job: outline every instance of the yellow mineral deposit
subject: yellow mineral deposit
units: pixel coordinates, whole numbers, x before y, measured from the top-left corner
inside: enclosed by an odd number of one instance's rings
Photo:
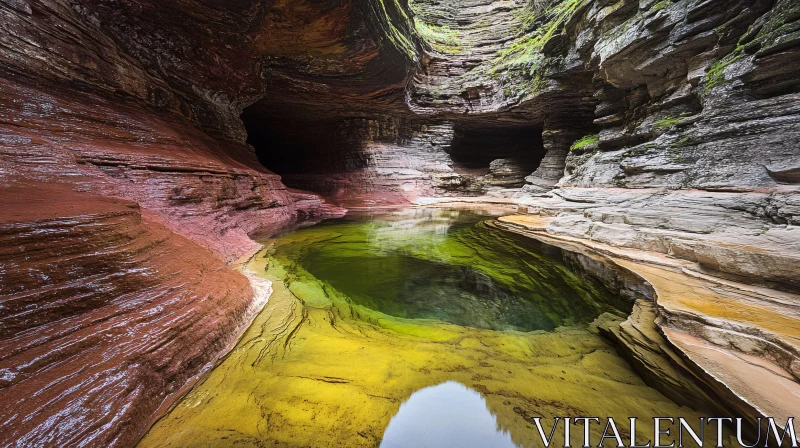
[[[349,222],[303,229],[268,242],[266,249],[246,267],[274,283],[269,303],[229,356],[147,433],[140,447],[233,446],[378,446],[397,411],[415,392],[453,381],[481,395],[501,434],[506,431],[516,446],[532,446],[540,438],[529,418],[543,415],[552,426],[551,416],[604,416],[627,422],[629,416],[640,417],[639,433],[653,435],[652,416],[682,416],[696,422],[699,412],[679,406],[645,384],[607,341],[591,330],[586,320],[558,326],[551,331],[500,331],[432,319],[399,317],[366,308],[307,271],[303,264],[313,250],[339,250],[344,258],[377,257],[396,252],[453,261],[459,256],[470,257],[472,266],[490,273],[492,253],[476,256],[469,232],[480,232],[482,241],[492,240],[489,229],[480,227],[479,221],[442,227],[430,218],[421,223]],[[535,268],[549,275],[556,261],[548,260]],[[591,431],[596,440],[603,429],[595,425]],[[428,226],[426,231],[408,233],[407,229]],[[564,436],[560,429],[554,438],[559,445]],[[491,274],[491,278],[502,286],[502,276]]]

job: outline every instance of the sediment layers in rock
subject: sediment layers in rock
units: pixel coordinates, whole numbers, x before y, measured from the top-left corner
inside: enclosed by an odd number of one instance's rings
[[[569,151],[549,151],[524,193],[514,194],[511,201],[529,206],[529,212],[544,215],[534,227],[552,236],[608,246],[610,251],[669,264],[652,253],[663,254],[679,266],[737,282],[797,292],[796,274],[800,258],[796,221],[799,192],[794,177],[798,153],[797,77],[787,73],[796,69],[798,8],[793,2],[616,2],[590,1],[566,23],[562,43],[585,70],[593,71],[596,103],[592,125],[583,137],[574,136]],[[738,415],[787,414],[797,403],[766,399],[770,395],[793,396],[797,381],[791,364],[796,362],[796,298],[769,289],[749,290],[750,286],[701,285],[667,272],[660,276],[671,279],[660,286],[691,282],[693,286],[670,296],[696,299],[691,306],[670,306],[667,297],[658,304],[659,327],[652,327],[643,310],[614,332],[626,352],[667,394],[685,395],[658,362],[648,362],[660,340],[667,341],[669,350],[654,358],[682,367]],[[783,322],[781,328],[771,328],[760,316]],[[735,316],[718,307],[721,302],[730,310],[750,310]]]
[[[799,80],[787,73],[797,70],[798,38],[798,6],[790,1],[779,0],[774,2],[621,2],[612,6],[595,1],[572,32],[573,44],[583,60],[595,67],[602,81],[594,97],[601,99],[595,111],[595,124],[601,128],[593,144],[575,148],[567,161],[567,175],[560,184],[572,186],[594,186],[692,188],[733,191],[773,188],[780,184],[796,184],[793,173],[797,170],[800,116],[796,108]]]
[[[321,210],[322,200],[312,195],[297,195],[286,189],[278,177],[259,166],[248,146],[234,141],[212,139],[178,117],[168,114],[158,114],[133,103],[62,89],[30,86],[3,79],[4,94],[0,100],[0,107],[7,118],[0,126],[0,137],[3,141],[0,180],[5,185],[12,185],[22,179],[63,183],[65,189],[73,189],[134,200],[171,230],[188,237],[213,250],[226,260],[236,259],[258,248],[246,235],[261,226],[289,224],[300,211],[310,216]]]
[[[797,289],[795,273],[800,259],[797,230],[793,224],[797,213],[796,196],[792,190],[786,191],[739,193],[690,190],[579,188],[563,188],[556,189],[549,196],[519,200],[532,212],[552,217],[546,227],[548,233],[584,239],[623,248],[631,248],[664,254],[696,263],[707,273],[780,289]]]
[[[160,5],[120,3],[114,7],[86,2],[17,1],[0,3],[4,28],[0,36],[0,181],[5,244],[0,296],[2,327],[2,410],[4,425],[1,444],[77,446],[130,446],[190,381],[221,356],[267,299],[265,290],[256,295],[246,278],[223,264],[251,253],[259,246],[247,237],[252,231],[275,232],[302,219],[342,213],[326,205],[319,195],[285,188],[278,177],[262,167],[245,141],[238,115],[240,105],[262,89],[259,66],[218,40],[223,28],[242,29],[217,8],[162,9]],[[172,26],[174,16],[191,12],[180,28]]]
[[[618,341],[620,348],[649,382],[677,401],[691,405],[699,400],[716,404],[714,411],[745,417],[754,423],[759,416],[773,416],[783,426],[798,406],[800,387],[798,383],[797,361],[800,350],[797,313],[798,295],[743,284],[705,275],[698,264],[637,249],[623,248],[586,239],[550,233],[550,224],[555,219],[530,216],[501,217],[509,229],[540,239],[608,256],[610,261],[638,275],[653,288],[654,303],[642,302],[637,304],[632,315],[624,323],[598,324],[602,330]],[[753,427],[750,431],[754,441],[758,431]]]
[[[285,124],[302,115],[305,121],[299,131],[325,124],[323,142],[306,141],[303,146],[328,152],[343,151],[363,160],[363,166],[336,168],[339,174],[367,167],[373,135],[352,134],[352,117],[381,116],[380,121],[415,120],[424,124],[453,128],[452,141],[441,141],[431,157],[429,149],[396,135],[384,134],[380,141],[399,148],[394,165],[403,164],[409,157],[428,158],[433,166],[448,153],[452,167],[465,181],[453,182],[451,192],[480,195],[500,186],[518,186],[516,180],[486,179],[492,160],[511,160],[520,170],[530,170],[528,191],[535,193],[559,186],[643,188],[699,188],[717,191],[749,191],[795,184],[797,149],[797,81],[789,75],[796,60],[796,7],[788,1],[722,4],[688,2],[625,1],[612,4],[602,1],[526,2],[497,2],[479,0],[445,3],[418,0],[410,3],[419,63],[406,87],[405,106],[396,102],[377,108],[372,100],[351,101],[332,91],[314,90],[314,82],[304,87],[318,95],[319,108],[293,99],[294,93],[262,101],[252,116],[270,121],[294,114]],[[460,143],[480,140],[479,135],[494,135],[495,144],[480,144],[495,156],[481,165],[479,172],[466,172],[459,163]],[[373,170],[368,175],[376,192],[388,184],[377,179],[398,174]],[[526,147],[531,159],[522,164],[512,148],[517,145]],[[278,153],[292,149],[274,143],[264,151]],[[520,129],[537,138],[517,140],[512,137]],[[285,174],[310,176],[300,165]],[[430,182],[416,194],[437,193]],[[359,82],[375,81],[374,77],[361,77]],[[281,137],[280,128],[271,137]]]
[[[230,346],[267,298],[263,291],[257,295],[245,277],[232,271],[207,250],[142,216],[135,202],[77,193],[56,184],[25,183],[1,189],[0,231],[3,290],[0,296],[0,417],[4,423],[0,444],[11,446],[130,446],[152,422],[157,410],[170,404],[180,390]]]

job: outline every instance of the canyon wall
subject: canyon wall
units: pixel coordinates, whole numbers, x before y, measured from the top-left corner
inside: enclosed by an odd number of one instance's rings
[[[405,93],[407,110],[402,117],[411,131],[363,134],[348,141],[347,149],[359,162],[357,166],[336,168],[337,179],[353,179],[360,192],[390,192],[410,200],[422,196],[488,195],[528,204],[532,212],[558,217],[549,226],[551,232],[622,246],[655,251],[699,263],[706,271],[732,279],[796,291],[800,252],[795,228],[800,202],[796,173],[800,166],[800,116],[798,112],[798,5],[786,0],[751,2],[667,1],[576,1],[546,2],[466,0],[452,3],[417,0],[409,4],[420,41],[419,67],[410,79]],[[330,172],[320,177],[306,171],[296,185],[316,189],[313,178],[331,179]],[[423,134],[425,128],[436,129],[432,146],[406,136]],[[336,191],[348,190],[346,180]],[[380,141],[380,156],[372,148]],[[435,173],[414,168],[425,165]],[[325,148],[336,153],[337,143]]]
[[[541,8],[531,30],[496,35],[501,49],[494,57],[461,56],[456,48],[440,48],[439,71],[457,73],[464,83],[428,96],[426,114],[441,103],[440,114],[453,114],[453,103],[464,107],[462,114],[505,122],[523,112],[531,123],[540,123],[545,156],[522,190],[484,190],[480,201],[506,201],[528,206],[535,238],[554,237],[561,243],[579,241],[597,251],[672,268],[644,278],[660,286],[655,304],[643,306],[621,328],[609,331],[649,382],[669,394],[675,385],[663,366],[677,366],[739,415],[778,415],[785,420],[797,407],[797,316],[800,249],[797,222],[800,188],[795,177],[800,161],[800,119],[796,107],[800,85],[797,73],[800,48],[800,6],[793,2],[652,1],[535,2],[520,7],[504,2],[478,2],[471,4],[487,17],[508,15],[508,7],[523,15],[526,7]],[[437,2],[425,5],[438,24],[450,28],[467,21],[445,21],[462,10],[442,12]],[[514,91],[497,88],[509,77],[528,89],[509,100]],[[579,99],[559,95],[563,90],[582,93]],[[657,350],[643,349],[659,340],[665,345]],[[491,25],[474,29],[472,36],[491,30]],[[539,116],[535,112],[539,101],[548,101]],[[561,32],[547,33],[554,22]],[[564,79],[580,84],[565,88]],[[560,106],[574,114],[558,114]],[[486,62],[496,70],[480,68]],[[682,289],[673,283],[692,285]]]
[[[265,5],[139,2],[12,1],[0,1],[0,194],[4,243],[0,296],[1,346],[0,414],[4,423],[0,445],[47,446],[130,446],[143,434],[157,414],[229,348],[267,299],[266,286],[254,284],[225,264],[250,254],[259,247],[247,235],[254,231],[276,232],[299,220],[342,214],[316,194],[287,189],[274,174],[263,168],[247,144],[239,115],[241,108],[264,93],[260,64],[251,52],[254,38],[247,36],[253,21],[271,27]]]
[[[388,89],[379,108],[373,99],[345,99],[335,90],[324,92],[315,83],[291,85],[302,92],[259,100],[259,107],[246,111],[250,128],[282,118],[285,124],[267,134],[269,143],[255,145],[267,167],[274,163],[287,178],[303,175],[294,185],[314,187],[310,171],[301,163],[286,167],[270,159],[269,154],[295,151],[279,141],[302,115],[302,129],[319,128],[320,141],[305,141],[310,160],[339,150],[350,153],[358,163],[338,166],[318,178],[335,173],[344,180],[351,172],[363,191],[365,176],[373,181],[375,192],[391,191],[407,198],[430,195],[503,194],[504,187],[518,188],[527,175],[526,193],[545,193],[554,186],[749,192],[767,192],[761,213],[778,223],[792,221],[796,213],[797,131],[797,6],[789,1],[732,2],[674,1],[569,1],[549,2],[466,0],[449,2],[409,1],[408,10],[416,31],[410,38],[416,45],[415,65],[402,91]],[[455,173],[446,192],[440,189],[440,176],[418,175],[407,182],[407,173],[385,170],[386,156],[374,157],[370,147],[375,140],[398,148],[391,165],[416,165],[415,159],[428,157],[432,166],[448,163]],[[405,123],[406,132],[365,131],[352,123],[362,118]],[[435,150],[406,136],[424,132],[427,126],[439,126]],[[505,182],[495,182],[489,177],[493,160],[517,173]],[[470,161],[470,141],[495,157]],[[317,102],[302,102],[296,97],[317,94]],[[407,64],[395,63],[397,73],[409,73]],[[359,76],[360,82],[375,81],[375,77]],[[517,147],[529,149],[521,159]],[[480,142],[480,135],[494,137]]]
[[[793,174],[800,168],[800,116],[796,107],[800,82],[793,73],[797,69],[799,10],[795,2],[666,2],[587,3],[566,26],[564,38],[570,44],[565,55],[579,58],[584,68],[594,71],[596,105],[592,132],[557,151],[566,168],[555,190],[533,201],[538,212],[561,217],[552,223],[553,232],[654,251],[697,262],[714,274],[780,288],[796,289],[799,250],[797,245],[798,183]]]
[[[3,426],[0,439],[3,446],[130,446],[154,420],[154,413],[210,364],[214,357],[236,342],[238,332],[267,299],[267,290],[254,290],[245,277],[229,269],[207,250],[142,216],[140,205],[130,201],[76,192],[52,183],[27,183],[0,189],[3,206],[0,217],[2,300],[0,322],[0,391]]]

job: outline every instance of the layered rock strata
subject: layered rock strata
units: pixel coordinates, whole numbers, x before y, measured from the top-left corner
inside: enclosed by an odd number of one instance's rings
[[[676,386],[674,367],[705,385],[703,394],[714,393],[735,415],[791,415],[797,380],[793,365],[797,363],[795,295],[786,296],[774,289],[796,292],[799,254],[796,220],[799,191],[793,176],[799,157],[797,100],[798,78],[787,73],[796,69],[798,9],[794,2],[585,2],[566,23],[559,44],[544,48],[544,56],[554,56],[553,49],[566,46],[564,65],[594,72],[594,119],[584,127],[584,135],[571,135],[557,147],[550,147],[541,165],[522,192],[476,200],[520,203],[539,216],[534,227],[545,235],[608,246],[607,251],[629,253],[631,258],[669,257],[658,264],[672,264],[699,274],[725,278],[703,285],[668,272],[645,278],[661,285],[663,295],[682,299],[680,307],[663,296],[654,314],[642,307],[621,328],[609,329],[640,370],[671,397],[703,396]],[[680,291],[669,290],[677,282],[695,285]],[[544,131],[545,146],[560,134]],[[750,310],[733,316],[730,310]],[[658,328],[650,323],[658,315]]]
[[[729,4],[710,2],[628,2],[612,6],[595,3],[572,33],[582,59],[597,67],[604,82],[594,96],[602,100],[596,108],[594,123],[601,127],[594,144],[578,148],[569,156],[567,174],[561,185],[590,186],[693,188],[729,191],[775,188],[780,184],[794,184],[791,174],[798,158],[797,78],[786,74],[797,61],[797,4],[781,0],[774,2],[736,2]]]
[[[653,302],[639,300],[631,316],[624,323],[599,324],[600,329],[618,341],[620,348],[649,382],[680,403],[691,405],[714,404],[713,411],[743,417],[754,423],[759,416],[773,416],[783,427],[800,404],[797,360],[800,353],[799,326],[796,311],[800,296],[742,284],[704,275],[696,264],[634,249],[626,249],[563,235],[548,234],[547,227],[552,218],[528,216],[501,217],[507,228],[533,237],[609,257],[609,261],[638,275],[653,288]],[[748,429],[754,440],[758,433],[755,426]]]
[[[231,23],[241,5],[228,5],[230,16],[215,8],[162,9],[158,4],[103,4],[51,1],[0,2],[3,31],[0,38],[0,186],[4,248],[0,294],[2,397],[2,445],[45,446],[131,446],[162,410],[228,349],[266,300],[265,285],[255,285],[223,263],[248,255],[259,247],[247,235],[256,230],[275,232],[302,219],[342,213],[314,194],[287,189],[276,175],[263,168],[245,141],[238,108],[261,90],[260,68],[219,40],[224,27],[237,36],[249,23]],[[172,17],[191,11],[182,27],[172,27]],[[221,20],[207,27],[197,26],[212,16]]]
[[[221,141],[210,138],[178,117],[146,110],[134,103],[108,99],[92,94],[39,86],[33,87],[4,79],[0,106],[6,119],[0,125],[2,148],[0,184],[12,185],[23,179],[63,184],[63,188],[127,198],[135,201],[171,230],[188,237],[215,251],[225,260],[234,260],[258,248],[246,235],[263,225],[289,224],[302,208],[309,216],[321,208],[323,201],[314,195],[303,195],[287,190],[278,177],[259,166],[246,145],[233,141]]]
[[[0,418],[3,422],[0,446],[131,446],[153,421],[155,410],[168,406],[180,391],[231,345],[267,299],[266,291],[255,292],[244,276],[229,269],[209,251],[142,216],[140,207],[134,202],[74,192],[51,184],[26,183],[0,189],[3,204],[0,219],[2,293],[0,297]]]

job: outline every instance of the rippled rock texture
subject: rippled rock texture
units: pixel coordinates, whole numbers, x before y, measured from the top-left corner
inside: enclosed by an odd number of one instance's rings
[[[627,320],[621,323],[612,318],[605,322],[599,319],[598,328],[617,342],[620,349],[648,382],[676,401],[692,406],[699,401],[714,403],[715,413],[744,416],[754,423],[757,416],[771,416],[784,425],[800,405],[800,385],[796,368],[800,347],[800,326],[796,317],[800,295],[729,281],[705,274],[696,263],[647,251],[632,249],[551,232],[548,225],[554,219],[521,215],[500,218],[506,228],[543,240],[605,256],[607,261],[629,270],[642,279],[651,287],[652,302],[639,300]],[[759,431],[753,427],[746,431],[755,439]]]
[[[236,36],[249,25],[234,5],[227,15],[219,9],[199,6],[175,9],[159,4],[41,1],[0,2],[0,117],[0,190],[4,247],[1,263],[0,316],[3,328],[0,391],[3,426],[0,445],[45,446],[132,446],[157,414],[234,342],[266,300],[267,292],[224,264],[250,254],[260,247],[247,236],[255,230],[274,232],[301,219],[340,213],[315,194],[287,189],[274,174],[263,168],[245,141],[237,104],[261,90],[258,66],[220,40],[226,30]],[[213,16],[221,20],[205,29],[197,24]],[[191,12],[181,26],[174,26],[173,17]]]
[[[67,189],[33,183],[1,189],[3,208],[0,212],[2,283],[0,326],[0,418],[4,423],[0,443],[5,446],[131,445],[152,422],[155,410],[170,404],[176,393],[234,342],[255,311],[267,300],[264,290],[257,294],[243,275],[232,271],[209,251],[142,216],[140,208],[135,202],[71,192]]]
[[[300,212],[313,215],[323,204],[317,196],[288,191],[277,176],[260,167],[247,146],[239,142],[213,139],[177,117],[144,109],[134,103],[110,99],[87,93],[28,86],[5,80],[0,106],[8,119],[2,125],[2,153],[0,183],[10,186],[25,178],[43,182],[57,182],[67,190],[73,189],[135,200],[173,231],[191,238],[216,252],[225,260],[233,260],[258,248],[246,235],[265,223],[288,222]]]

